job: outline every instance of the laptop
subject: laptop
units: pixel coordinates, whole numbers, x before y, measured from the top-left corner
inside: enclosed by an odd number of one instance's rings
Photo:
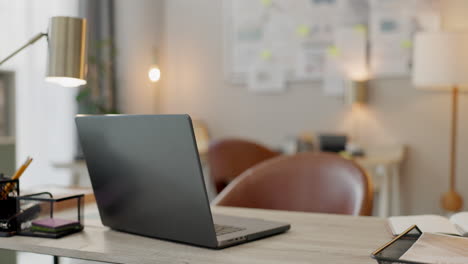
[[[188,115],[111,115],[107,116],[76,116],[78,132],[101,218],[104,225],[116,230],[156,238],[212,248],[224,248],[284,232],[290,228],[289,224],[256,219],[212,214],[207,194],[191,120]]]

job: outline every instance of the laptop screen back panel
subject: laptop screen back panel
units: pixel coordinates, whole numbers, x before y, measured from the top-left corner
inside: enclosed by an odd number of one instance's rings
[[[112,228],[127,232],[214,248],[217,244],[212,218],[190,119],[189,115],[123,116],[85,116],[76,118],[79,134],[103,224]]]

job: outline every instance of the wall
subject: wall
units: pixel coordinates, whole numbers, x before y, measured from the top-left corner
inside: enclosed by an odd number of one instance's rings
[[[222,1],[210,0],[171,0],[165,2],[164,15],[164,43],[163,88],[161,96],[163,113],[190,113],[193,117],[205,120],[213,137],[218,138],[234,136],[249,138],[274,146],[281,144],[287,136],[291,136],[305,130],[322,131],[345,131],[349,122],[349,108],[343,105],[339,99],[323,96],[319,82],[315,82],[290,85],[288,92],[280,95],[255,95],[247,92],[245,87],[233,85],[225,81],[223,75],[223,22]],[[380,79],[371,81],[371,95],[369,108],[365,115],[366,123],[361,136],[364,140],[375,143],[403,143],[409,145],[409,155],[403,167],[402,186],[404,193],[403,213],[440,213],[439,197],[448,187],[448,175],[450,98],[450,94],[425,92],[414,89],[407,78],[400,79]],[[465,114],[468,109],[468,99],[464,93],[460,99],[461,110],[459,147],[458,187],[468,203],[468,163],[463,160],[468,157],[468,123]],[[456,23],[459,29],[461,22],[445,22],[452,25]],[[453,1],[460,5],[468,5],[462,1]],[[446,12],[457,8],[450,5]]]
[[[35,160],[22,179],[22,188],[40,184],[68,184],[70,180],[70,172],[54,169],[53,164],[58,163],[66,163],[73,160],[73,151],[75,143],[73,118],[75,114],[74,96],[77,90],[49,84],[44,81],[47,57],[47,43],[46,39],[42,39],[1,66],[3,70],[13,70],[16,74],[16,129],[17,151],[16,158],[17,166],[24,162],[27,156],[32,156]],[[76,16],[77,12],[77,1],[65,1],[56,0],[36,1],[30,0],[12,1],[0,0],[0,32],[2,32],[2,38],[0,42],[0,57],[4,57],[11,52],[28,41],[34,35],[47,30],[48,21],[51,16],[61,15]]]
[[[164,1],[160,0],[137,0],[133,1],[123,0],[115,0],[115,27],[117,55],[116,77],[118,90],[118,100],[119,110],[124,113],[131,114],[148,114],[156,112],[159,106],[158,97],[159,84],[154,84],[150,82],[147,76],[149,68],[153,61],[154,53],[160,53],[161,49],[163,24],[163,14]],[[160,63],[159,57],[157,63]]]
[[[466,16],[468,9],[468,4],[466,0],[444,0],[442,5],[444,15],[443,18],[443,25],[446,30],[455,31],[466,31],[468,28],[468,20]]]

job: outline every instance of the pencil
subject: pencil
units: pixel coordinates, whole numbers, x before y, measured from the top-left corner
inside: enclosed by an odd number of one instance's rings
[[[15,173],[11,179],[13,180],[17,180],[18,179],[22,176],[25,171],[29,166],[33,160],[31,157],[28,157],[25,163],[23,163],[20,167]],[[7,184],[6,184],[2,191],[0,195],[0,199],[6,199],[9,193],[10,193],[14,186],[14,184],[9,183]]]
[[[21,166],[20,167],[16,172],[12,178],[12,180],[15,180],[20,178],[24,172],[26,170],[33,160],[32,158],[28,157],[25,163]]]

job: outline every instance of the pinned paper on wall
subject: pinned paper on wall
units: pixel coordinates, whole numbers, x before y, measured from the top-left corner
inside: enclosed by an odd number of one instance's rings
[[[322,76],[324,55],[326,47],[332,44],[338,1],[344,0],[321,0],[299,1],[271,0],[225,0],[230,19],[225,22],[229,26],[230,32],[226,47],[230,49],[229,60],[227,72],[230,80],[237,83],[246,83],[252,67],[257,59],[256,54],[262,54],[267,47],[275,58],[270,65],[277,64],[285,71],[286,81],[320,80]]]
[[[338,58],[339,62],[343,68],[343,72],[348,79],[357,80],[364,80],[369,77],[367,61],[367,28],[363,25],[357,25],[351,28],[342,28],[335,31],[335,47],[340,53],[335,56]]]
[[[304,38],[310,35],[311,28],[307,25],[304,24],[300,25],[296,28],[296,32],[300,37],[304,37]]]
[[[300,14],[307,17],[307,21],[311,27],[311,31],[310,35],[314,42],[321,43],[329,45],[333,43],[333,32],[336,26],[336,21],[338,9],[338,4],[340,0],[311,0],[308,5],[300,6],[302,5],[297,5],[295,13]],[[301,2],[299,1],[285,1],[288,2]],[[309,12],[305,14],[303,12],[309,10]],[[297,16],[297,19],[301,19],[301,16]]]
[[[441,28],[441,16],[442,16],[441,12],[442,8],[441,4],[441,0],[413,0],[413,4],[411,8],[411,12],[414,16],[416,25],[414,29],[422,31],[439,31]]]
[[[369,18],[369,0],[339,0],[338,3],[338,13],[336,19],[336,28],[343,27],[352,27],[358,25],[367,25]]]
[[[370,64],[373,76],[383,76],[387,77],[407,75],[410,73],[411,59],[411,49],[406,47],[405,44],[412,39],[412,34],[413,30],[411,17],[407,14],[399,11],[404,5],[401,0],[396,0],[389,4],[374,10],[371,15],[371,44]],[[386,2],[382,0],[374,0],[374,5],[379,6],[379,1]],[[396,2],[401,2],[402,6],[398,6]]]
[[[440,29],[441,13],[441,0],[300,0],[295,1],[285,0],[224,0],[226,13],[226,72],[227,79],[238,84],[248,84],[251,90],[253,72],[267,72],[282,69],[286,84],[295,81],[314,81],[323,80],[327,66],[326,57],[328,52],[334,53],[333,49],[326,51],[331,45],[341,52],[339,59],[343,64],[347,76],[353,79],[376,78],[383,77],[408,76],[411,70],[412,44],[413,35],[420,30],[430,31]],[[251,69],[259,58],[273,60],[260,71]],[[276,69],[266,70],[268,66]]]
[[[268,58],[270,59],[259,59],[255,64],[251,66],[247,76],[247,86],[249,91],[256,93],[280,93],[285,91],[286,87],[286,76],[284,68],[278,64],[272,63],[274,59]]]
[[[331,46],[327,51],[325,56],[325,60],[323,76],[323,90],[325,95],[330,96],[341,96],[344,94],[346,81],[347,77],[345,77],[345,73],[342,66],[340,62],[340,58],[339,57],[341,52],[337,47]]]
[[[322,78],[323,72],[324,58],[325,56],[323,52],[319,50],[312,48],[305,47],[297,52],[295,64],[295,69],[292,74],[295,74],[294,79],[299,80],[310,81]]]
[[[371,45],[370,54],[370,65],[373,77],[382,77],[405,76],[410,75],[411,69],[412,43],[413,35],[420,30],[428,31],[440,29],[440,0],[394,0],[390,1],[386,0],[371,0],[370,25],[370,41]]]

